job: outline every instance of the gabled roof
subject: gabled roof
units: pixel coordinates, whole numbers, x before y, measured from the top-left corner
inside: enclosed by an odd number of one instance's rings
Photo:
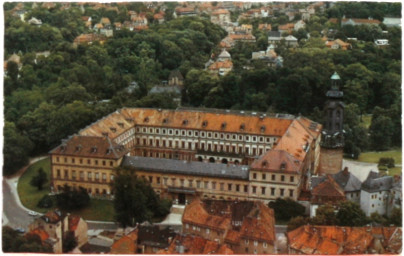
[[[361,187],[361,183],[360,180],[351,173],[349,172],[347,167],[345,167],[344,170],[342,170],[339,172],[333,175],[334,180],[338,183],[340,187],[344,189],[345,192],[359,191]]]
[[[390,190],[393,186],[393,177],[389,176],[387,176],[379,177],[378,173],[372,172],[370,172],[367,178],[362,184],[362,190],[372,193],[374,192],[385,191]]]
[[[208,68],[210,70],[218,70],[223,68],[230,69],[233,67],[233,64],[231,60],[225,60],[223,61],[217,61],[211,64]]]
[[[340,200],[345,200],[345,194],[343,190],[335,181],[332,177],[331,175],[328,175],[326,180],[321,183],[312,189],[311,193],[313,197],[311,201],[313,202],[311,203],[326,203],[327,198],[340,198]],[[322,198],[326,198],[323,201]]]
[[[167,249],[158,251],[157,254],[196,254],[200,255],[217,254],[235,254],[227,245],[221,245],[217,242],[208,240],[198,236],[184,235],[177,235],[170,245]]]
[[[114,254],[134,254],[136,253],[137,245],[138,233],[138,229],[135,229],[129,233],[118,240],[115,241],[111,247],[111,253]]]
[[[402,232],[401,228],[393,227],[347,227],[325,226],[314,226],[306,225],[287,233],[288,242],[291,249],[297,252],[308,254],[321,254],[325,255],[336,254],[374,254],[377,249],[381,249],[384,253],[400,253],[402,244]],[[376,248],[379,242],[382,248]]]
[[[282,150],[272,149],[265,154],[261,156],[256,160],[252,163],[251,168],[254,169],[260,169],[271,172],[272,171],[278,172],[293,173],[297,174],[301,172],[302,165],[302,161],[299,160],[291,155],[286,151]]]
[[[75,156],[88,157],[104,158],[113,159],[118,159],[122,157],[126,154],[126,150],[123,146],[111,141],[108,137],[83,136],[75,135],[54,149],[50,151],[50,154],[58,155],[59,154]]]

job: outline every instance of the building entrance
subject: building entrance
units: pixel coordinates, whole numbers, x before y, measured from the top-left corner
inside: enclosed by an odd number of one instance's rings
[[[178,202],[180,205],[184,205],[186,201],[186,197],[184,193],[179,193],[178,196]]]

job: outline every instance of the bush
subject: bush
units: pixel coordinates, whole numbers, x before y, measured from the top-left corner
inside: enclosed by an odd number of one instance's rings
[[[378,166],[387,166],[389,168],[394,168],[395,166],[395,160],[393,158],[389,157],[383,157],[379,159]]]
[[[47,195],[46,195],[44,196],[43,196],[40,200],[37,205],[37,207],[44,208],[51,208],[53,205],[53,201],[51,196]]]
[[[273,209],[274,209],[275,214],[275,218],[277,219],[289,221],[291,218],[304,215],[305,213],[305,207],[300,204],[289,198],[285,199],[277,198],[274,202],[269,202],[268,206]]]
[[[78,191],[77,189],[71,189],[66,185],[63,190],[64,191],[56,196],[57,205],[60,209],[69,211],[72,210],[76,210],[84,208],[90,205],[90,198],[87,192],[84,188],[80,187],[79,187]]]

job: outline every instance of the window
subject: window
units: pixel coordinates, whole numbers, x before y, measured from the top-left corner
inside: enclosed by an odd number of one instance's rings
[[[282,182],[285,181],[285,176],[283,175],[281,175],[281,180]]]
[[[247,239],[245,239],[245,244],[248,245],[249,244],[249,240]]]
[[[208,227],[206,230],[206,234],[209,234],[210,233],[210,229]]]
[[[149,182],[152,183],[153,183],[153,176],[149,176],[148,179],[149,177]]]
[[[189,187],[193,187],[193,180],[189,180]]]
[[[95,178],[98,182],[99,178],[99,173],[96,173],[95,176]]]
[[[75,158],[72,158],[72,163],[75,163]]]
[[[98,165],[98,160],[95,160],[95,165]]]
[[[201,181],[197,180],[196,182],[198,190],[199,189],[201,188]]]
[[[275,188],[271,188],[271,196],[274,196],[275,194]]]
[[[294,182],[294,176],[290,176],[290,182]]]
[[[186,226],[186,229],[189,229],[189,224],[186,224],[185,228]]]
[[[91,163],[90,159],[87,159],[87,164],[91,164]]]
[[[80,174],[80,180],[84,180],[84,172],[82,171],[81,170],[79,176]]]
[[[248,185],[244,185],[244,192],[247,193],[248,191]]]
[[[263,242],[263,247],[266,248],[267,248],[267,243],[265,242]]]
[[[256,189],[257,187],[256,186],[252,186],[252,193],[255,194],[256,194]]]
[[[223,191],[224,189],[224,183],[220,183],[220,190]]]
[[[110,180],[113,181],[114,179],[114,175],[110,175]]]
[[[266,188],[265,187],[261,187],[261,194],[264,195],[265,195]]]
[[[280,196],[284,196],[284,189],[280,189]]]
[[[64,158],[64,162],[67,163],[67,158]]]
[[[275,181],[275,174],[272,174],[271,179],[273,181]]]
[[[257,246],[258,245],[258,241],[254,241],[254,246]]]
[[[293,189],[289,189],[289,197],[293,197],[293,191],[294,193]]]
[[[212,189],[216,189],[216,182],[212,182]]]
[[[104,172],[102,175],[102,179],[105,183],[106,179],[106,174]]]
[[[59,162],[60,161],[59,157],[56,157],[56,162]]]
[[[183,188],[184,186],[184,179],[180,179],[180,183]]]
[[[160,177],[157,177],[156,180],[157,180],[156,183],[159,184],[160,184]]]
[[[176,185],[176,178],[171,178],[172,182],[171,185],[174,186]]]
[[[163,185],[167,186],[168,184],[168,179],[169,178],[165,177],[163,179]]]
[[[236,184],[236,191],[239,192],[240,190],[240,185],[238,184]]]
[[[228,191],[231,191],[232,189],[232,184],[228,184]]]
[[[257,179],[257,174],[255,173],[253,173],[253,179]]]
[[[204,181],[204,188],[207,189],[208,189],[208,181]]]
[[[57,171],[57,176],[59,179],[61,174],[59,173],[61,173],[59,168]]]
[[[262,180],[266,180],[266,174],[262,174]]]
[[[76,172],[74,169],[72,172],[72,179],[75,180],[76,178]]]
[[[90,172],[88,172],[88,180],[91,181],[92,179],[92,173]]]

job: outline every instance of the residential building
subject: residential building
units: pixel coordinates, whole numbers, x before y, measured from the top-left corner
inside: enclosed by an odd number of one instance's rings
[[[366,180],[362,183],[360,203],[361,209],[365,212],[366,216],[370,216],[374,212],[378,212],[381,216],[387,214],[391,204],[393,203],[391,199],[391,190],[393,187],[394,178],[390,176],[384,176],[380,177],[378,173],[371,172]]]
[[[157,21],[160,24],[164,23],[165,19],[165,12],[161,11],[157,13],[156,12],[153,16],[153,19]]]
[[[297,31],[300,29],[304,29],[306,27],[306,23],[302,20],[297,21],[294,25],[294,30]]]
[[[174,17],[187,16],[196,16],[197,14],[194,7],[178,7],[175,9],[174,16]]]
[[[380,254],[401,254],[402,250],[402,227],[348,227],[326,226],[315,226],[305,225],[287,233],[288,249],[288,254],[333,255]]]
[[[217,9],[212,12],[210,18],[211,16],[211,22],[217,24],[221,25],[224,24],[231,22],[230,17],[230,13],[228,10],[224,9]]]
[[[173,240],[169,246],[169,247],[164,249],[157,252],[157,254],[189,254],[206,255],[210,254],[214,255],[217,254],[221,255],[234,254],[233,250],[231,250],[228,246],[224,244],[220,244],[215,241],[211,241],[198,236],[190,235],[177,235]]]
[[[42,21],[41,20],[34,17],[32,17],[29,21],[28,19],[28,24],[37,26],[41,26],[42,25]]]
[[[297,47],[298,45],[298,39],[295,37],[291,35],[287,36],[284,38],[286,46],[291,47]]]
[[[184,203],[198,197],[204,198],[260,200],[266,203],[279,197],[297,199],[302,189],[308,187],[307,174],[317,172],[320,156],[320,139],[321,125],[306,118],[280,114],[271,115],[264,113],[225,110],[181,109],[174,110],[123,108],[86,127],[51,151],[52,187],[54,192],[60,191],[66,183],[71,187],[83,187],[93,196],[111,196],[109,182],[113,180],[114,168],[121,165],[134,169],[138,176],[144,176],[161,196]]]
[[[328,48],[335,49],[339,49],[344,50],[351,49],[352,47],[350,43],[347,43],[339,39],[335,39],[337,40],[330,41],[326,41],[326,43],[325,43]]]
[[[172,229],[167,227],[163,228],[159,226],[147,224],[145,225],[139,225],[131,231],[114,242],[111,247],[111,254],[155,254],[159,251],[169,247],[170,244],[176,235],[176,234]]]
[[[293,31],[295,27],[295,24],[291,23],[287,23],[287,24],[280,25],[278,26],[278,30],[281,34],[288,33],[286,34],[291,34]]]
[[[104,35],[98,34],[81,34],[74,39],[73,45],[76,46],[80,44],[91,44],[96,41],[100,42],[102,44],[105,42],[106,38]]]
[[[34,222],[29,225],[29,234],[38,234],[41,239],[43,243],[49,244],[52,248],[54,253],[62,253],[64,235],[68,232],[72,232],[77,240],[79,247],[87,243],[88,238],[87,235],[87,224],[82,218],[61,212],[60,210],[54,210],[48,212],[44,215],[35,219]]]
[[[258,30],[267,31],[271,31],[272,29],[272,28],[271,24],[263,23],[265,24],[259,24],[258,26]]]
[[[168,79],[168,85],[173,86],[177,85],[181,87],[181,88],[183,87],[184,79],[184,78],[179,70],[178,69],[170,72]]]
[[[223,76],[230,72],[231,71],[233,67],[233,63],[231,59],[231,56],[224,48],[221,53],[219,55],[216,61],[212,62],[208,67],[208,70],[213,74],[217,74],[221,76]]]
[[[271,254],[275,253],[275,220],[273,210],[261,202],[241,201],[223,201],[209,200],[201,201],[197,199],[190,204],[186,206],[182,219],[183,226],[182,233],[185,234],[199,236],[218,243],[227,245],[236,254]]]
[[[266,62],[268,66],[273,67],[281,67],[283,63],[283,61],[282,57],[278,57],[275,51],[274,50],[275,47],[271,44],[267,49],[266,51],[253,52],[252,55],[252,60],[258,60]]]
[[[276,47],[277,44],[281,42],[282,38],[281,33],[278,31],[270,31],[268,35],[268,44],[272,44]]]

